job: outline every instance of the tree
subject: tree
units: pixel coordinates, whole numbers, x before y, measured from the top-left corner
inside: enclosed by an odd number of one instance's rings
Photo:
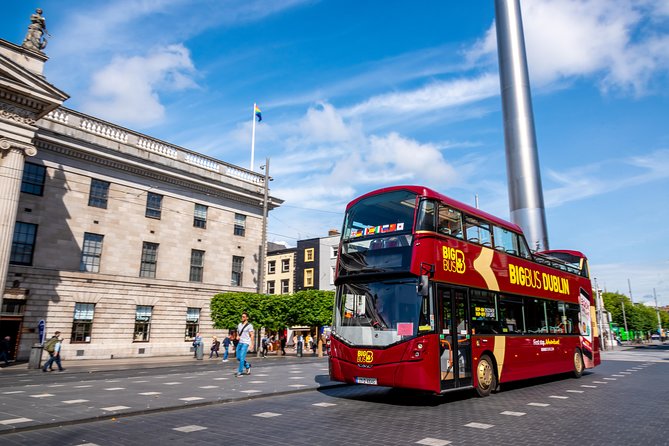
[[[291,295],[288,316],[289,325],[301,325],[321,327],[325,325],[331,325],[332,321],[334,300],[334,292],[322,290],[302,290]]]

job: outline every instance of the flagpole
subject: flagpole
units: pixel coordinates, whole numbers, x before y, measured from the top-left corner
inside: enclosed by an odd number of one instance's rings
[[[255,112],[257,104],[255,103],[254,103],[252,111],[252,136],[251,153],[250,170],[253,171],[254,169],[254,157],[255,137],[256,119]]]

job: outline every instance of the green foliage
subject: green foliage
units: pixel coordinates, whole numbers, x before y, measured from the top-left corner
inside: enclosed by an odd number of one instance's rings
[[[266,295],[251,293],[234,292],[217,294],[211,300],[211,317],[215,328],[224,329],[230,329],[235,328],[241,319],[242,312],[246,311],[249,315],[249,319],[257,328],[264,327],[272,331],[276,331],[283,328],[300,325],[311,326],[331,325],[334,301],[334,291],[308,290],[289,295]]]
[[[640,331],[645,332],[656,331],[658,326],[656,309],[639,303],[633,304],[629,298],[623,294],[606,292],[602,294],[605,309],[611,313],[613,322],[623,329],[625,326],[625,318],[628,330]],[[667,322],[669,322],[669,315],[666,315]],[[623,303],[625,314],[623,318]]]

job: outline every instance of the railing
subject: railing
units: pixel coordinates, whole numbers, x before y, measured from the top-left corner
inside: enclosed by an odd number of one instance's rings
[[[263,175],[208,157],[168,143],[153,139],[145,135],[138,133],[101,121],[67,108],[62,107],[48,113],[44,118],[68,126],[75,127],[78,119],[80,130],[147,151],[161,155],[171,159],[180,160],[189,164],[230,177],[255,184],[263,185],[264,179]]]

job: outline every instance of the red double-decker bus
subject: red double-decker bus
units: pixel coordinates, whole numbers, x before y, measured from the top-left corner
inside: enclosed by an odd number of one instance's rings
[[[553,374],[572,373],[579,378],[584,370],[600,363],[593,299],[586,257],[578,251],[531,252],[519,226],[420,186],[397,186],[374,191],[355,199],[347,206],[337,264],[335,311],[329,360],[330,378],[343,382],[423,390],[438,393],[454,389],[471,387],[485,397],[501,383]]]

